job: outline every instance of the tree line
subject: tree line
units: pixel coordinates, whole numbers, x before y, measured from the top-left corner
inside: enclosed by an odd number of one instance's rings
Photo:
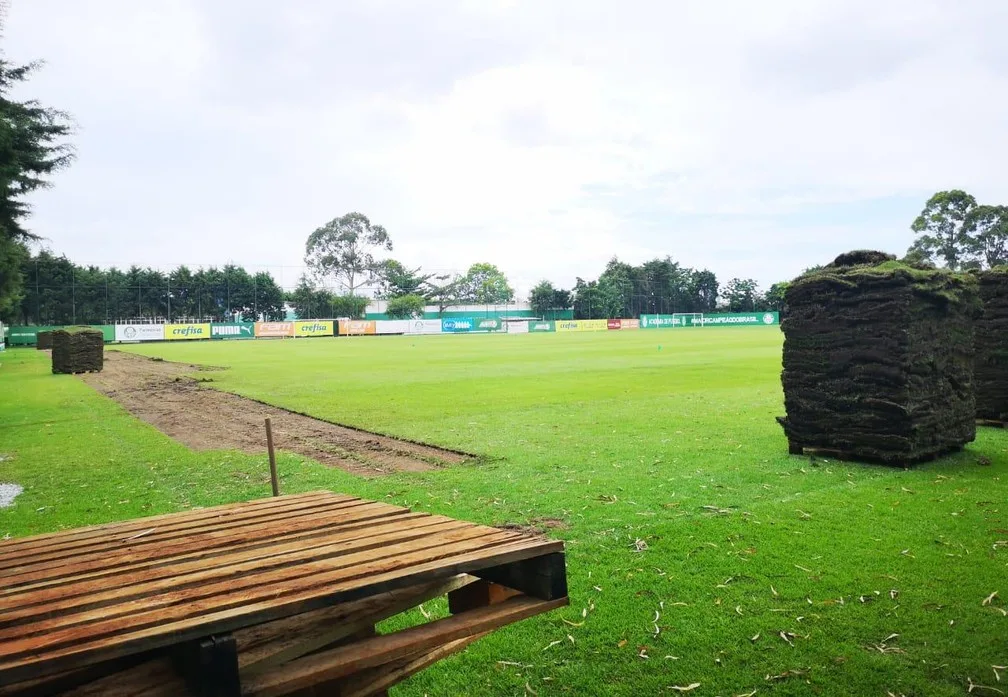
[[[268,272],[250,273],[240,266],[228,265],[192,271],[183,265],[169,272],[134,266],[126,270],[77,265],[66,258],[43,251],[23,257],[18,271],[23,280],[19,302],[5,314],[8,323],[36,325],[99,324],[132,319],[180,321],[246,321],[283,319],[285,294]]]
[[[784,287],[777,283],[764,293],[753,279],[732,278],[722,288],[714,272],[707,269],[699,270],[683,266],[667,257],[653,259],[638,265],[628,264],[613,257],[596,280],[586,281],[578,276],[572,290],[557,288],[548,280],[541,281],[531,290],[530,303],[535,314],[550,318],[565,310],[572,310],[575,319],[636,317],[645,314],[748,312],[780,309]]]

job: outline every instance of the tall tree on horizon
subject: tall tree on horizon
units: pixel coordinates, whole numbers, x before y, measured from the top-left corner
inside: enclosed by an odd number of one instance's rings
[[[51,186],[51,176],[71,163],[74,157],[73,147],[65,139],[71,134],[71,119],[65,112],[41,105],[37,100],[16,101],[11,94],[14,88],[27,80],[42,65],[40,61],[18,66],[0,57],[0,317],[10,317],[21,297],[23,277],[20,271],[21,262],[27,254],[26,243],[40,239],[24,225],[32,210],[27,197],[38,190]],[[0,4],[0,22],[5,8]]]

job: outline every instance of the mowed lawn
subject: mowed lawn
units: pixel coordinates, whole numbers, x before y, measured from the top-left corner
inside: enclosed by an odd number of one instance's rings
[[[566,541],[571,607],[501,630],[392,691],[398,695],[654,695],[698,684],[689,695],[962,695],[971,682],[1008,691],[1008,670],[998,680],[993,667],[1008,664],[1008,432],[984,428],[965,453],[907,471],[791,456],[775,416],[782,413],[779,331],[766,328],[713,328],[620,333],[322,339],[141,345],[125,349],[168,359],[229,368],[213,374],[215,387],[350,425],[469,451],[481,457],[473,464],[431,472],[364,480],[287,453],[280,456],[281,488],[288,494],[322,487],[483,523],[549,525],[548,534]],[[0,510],[0,534],[19,535],[268,495],[266,460],[233,452],[193,453],[138,421],[73,377],[50,375],[44,354],[32,351],[0,353],[0,456],[0,479],[25,486],[14,507]],[[442,603],[424,607],[434,617],[447,613]],[[416,611],[389,626],[424,619]]]

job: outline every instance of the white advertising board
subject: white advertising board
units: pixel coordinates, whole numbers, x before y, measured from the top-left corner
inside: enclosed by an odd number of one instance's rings
[[[428,320],[418,319],[409,321],[409,334],[442,334],[442,324],[440,319]]]
[[[164,339],[164,324],[120,324],[115,326],[115,341],[122,342],[159,341]]]
[[[376,334],[381,335],[386,334],[405,334],[410,332],[411,321],[407,320],[376,320]]]

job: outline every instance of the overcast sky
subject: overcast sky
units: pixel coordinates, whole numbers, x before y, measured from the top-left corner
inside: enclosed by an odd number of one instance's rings
[[[983,202],[1008,203],[1008,3],[1003,0],[772,0],[752,1],[438,0],[11,0],[2,44],[7,60],[48,62],[20,93],[74,114],[78,161],[35,198],[30,227],[54,250],[82,263],[109,265],[241,264],[268,268],[288,286],[296,282],[307,234],[327,220],[357,209],[387,228],[403,263],[460,272],[474,261],[496,262],[522,293],[542,277],[569,286],[576,276],[594,278],[614,254],[629,263],[667,254],[684,265],[710,268],[722,279],[751,276],[766,286],[849,249],[870,247],[902,254],[911,242],[909,224],[931,192],[963,187]]]

